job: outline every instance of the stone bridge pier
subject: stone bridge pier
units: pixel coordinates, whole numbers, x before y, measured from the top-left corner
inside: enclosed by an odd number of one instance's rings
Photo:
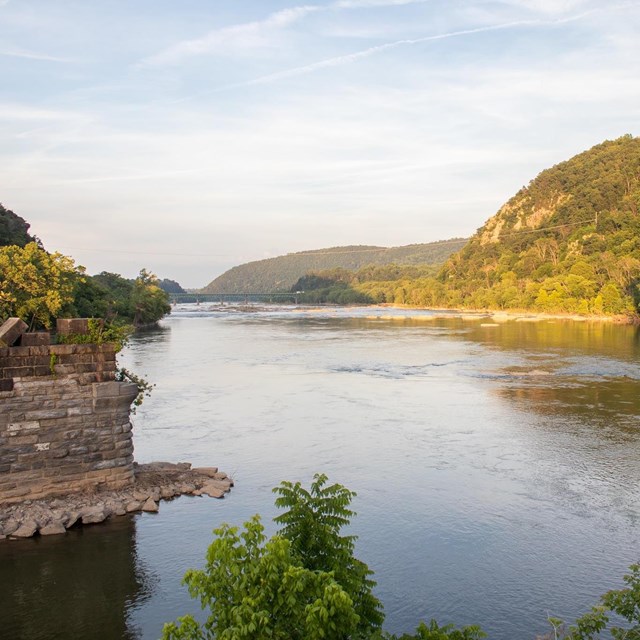
[[[27,333],[25,324],[17,319],[9,319],[0,329],[0,505],[93,489],[118,489],[131,485],[134,479],[132,429],[130,421],[130,407],[138,392],[137,384],[116,381],[116,353],[114,344],[53,344],[50,332]],[[88,320],[80,319],[58,321],[57,335],[88,333]]]

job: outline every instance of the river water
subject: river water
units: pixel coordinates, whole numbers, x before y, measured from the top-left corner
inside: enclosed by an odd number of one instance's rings
[[[119,518],[108,524],[71,531],[59,537],[0,543],[0,628],[6,638],[59,638],[150,639],[159,637],[163,623],[187,612],[202,615],[179,582],[186,568],[202,566],[212,529],[224,522],[238,524],[260,512],[269,533],[275,532],[272,487],[284,479],[309,482],[317,471],[357,492],[352,532],[358,535],[357,555],[374,570],[386,614],[385,628],[393,632],[412,631],[421,619],[481,625],[493,640],[531,639],[547,630],[547,614],[571,619],[591,606],[605,590],[620,586],[626,567],[640,559],[640,335],[636,327],[558,320],[532,322],[387,309],[321,309],[278,308],[242,310],[188,305],[175,308],[159,329],[136,335],[120,362],[157,384],[133,419],[136,457],[139,461],[166,460],[218,466],[234,476],[237,485],[224,500],[183,497],[161,505],[160,513]]]

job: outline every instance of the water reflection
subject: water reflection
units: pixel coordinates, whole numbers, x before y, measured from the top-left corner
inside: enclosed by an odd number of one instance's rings
[[[626,567],[638,558],[640,459],[640,345],[637,328],[561,321],[520,322],[386,309],[264,310],[247,313],[176,310],[161,329],[135,335],[121,362],[158,385],[133,420],[137,460],[167,459],[219,465],[238,479],[234,492],[222,502],[182,498],[163,505],[159,515],[137,520],[123,536],[116,570],[99,534],[112,529],[99,527],[61,539],[0,544],[0,609],[2,618],[11,618],[16,637],[62,637],[51,632],[35,633],[52,609],[64,609],[54,620],[56,634],[76,614],[52,587],[46,594],[35,588],[49,560],[55,563],[63,593],[92,595],[83,603],[91,625],[102,618],[100,633],[76,633],[76,637],[121,637],[158,638],[162,622],[198,609],[179,582],[186,568],[201,566],[212,528],[225,521],[238,525],[259,511],[269,529],[274,511],[271,488],[283,479],[308,481],[317,470],[357,491],[355,533],[360,536],[357,552],[374,570],[387,615],[386,628],[397,633],[413,629],[421,618],[481,624],[494,640],[526,639],[544,631],[547,611],[570,619],[595,602],[602,591],[617,586]],[[115,601],[110,613],[97,611],[110,596]],[[96,541],[96,551],[78,549],[90,537]],[[87,560],[75,564],[78,552]]]
[[[35,538],[31,540],[0,542],[0,628],[4,637],[14,640],[46,640],[76,638],[101,638],[105,640],[135,640],[141,633],[128,623],[128,609],[133,602],[143,603],[153,590],[155,581],[150,572],[137,561],[136,546],[136,525],[134,517],[124,516],[99,526],[72,529],[66,535]]]

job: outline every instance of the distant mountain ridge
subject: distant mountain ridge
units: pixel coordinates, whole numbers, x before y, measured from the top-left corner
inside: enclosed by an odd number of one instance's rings
[[[337,268],[356,270],[366,266],[394,264],[403,265],[442,265],[450,255],[462,248],[466,243],[467,239],[455,238],[449,240],[387,248],[367,245],[345,246],[299,252],[277,257],[247,263],[234,267],[221,275],[198,292],[205,293],[267,293],[279,291],[289,291],[299,279],[311,272]]]

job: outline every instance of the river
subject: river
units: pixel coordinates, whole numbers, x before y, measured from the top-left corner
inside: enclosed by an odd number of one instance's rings
[[[356,554],[374,570],[386,614],[385,628],[393,632],[412,631],[421,619],[481,625],[492,640],[525,640],[547,631],[546,614],[572,619],[591,606],[606,589],[620,586],[626,567],[640,559],[640,334],[635,327],[565,320],[521,321],[392,309],[225,308],[183,304],[155,330],[136,335],[120,360],[123,365],[147,376],[157,386],[133,418],[136,457],[139,461],[166,460],[218,466],[235,477],[236,486],[224,500],[184,497],[161,504],[160,513],[122,517],[104,525],[69,531],[66,536],[0,543],[0,628],[7,639],[93,638],[146,640],[159,637],[163,623],[187,612],[202,615],[179,582],[186,568],[202,566],[212,529],[223,522],[238,524],[260,512],[270,534],[275,531],[272,487],[284,479],[309,482],[317,471],[357,492],[352,532],[359,536]]]

